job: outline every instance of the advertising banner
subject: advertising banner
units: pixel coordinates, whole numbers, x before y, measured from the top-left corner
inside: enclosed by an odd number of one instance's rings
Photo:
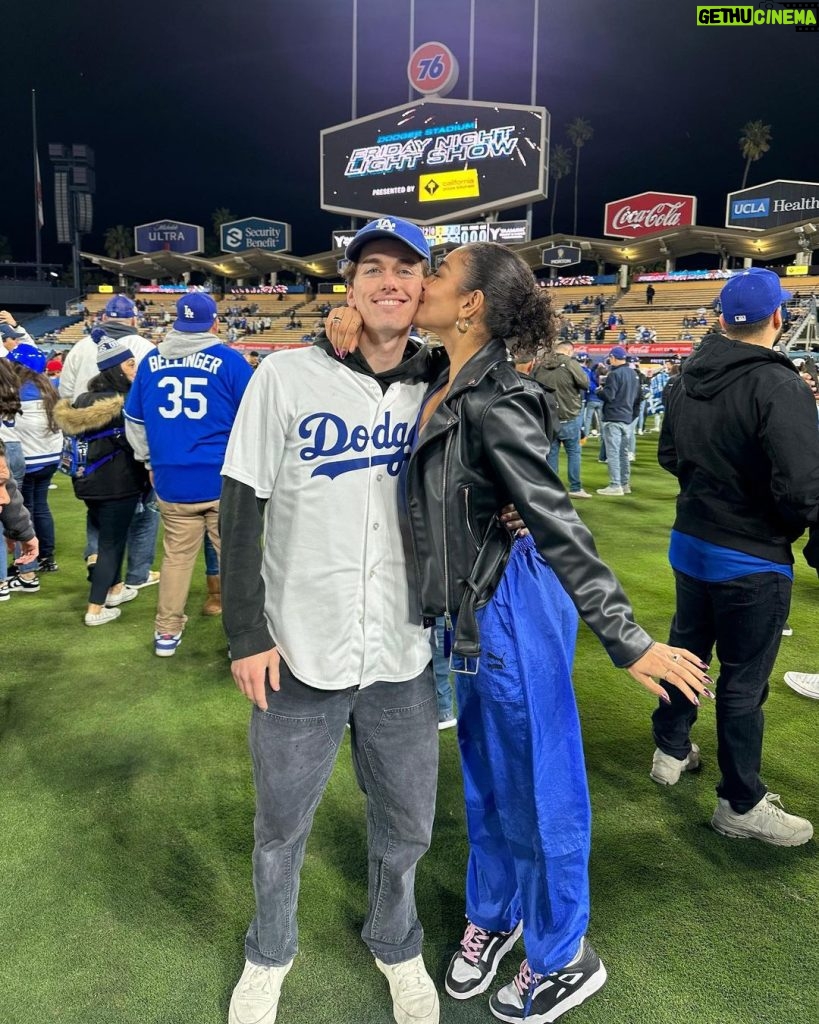
[[[605,204],[604,235],[624,238],[637,238],[665,231],[694,225],[696,221],[696,196],[653,192],[646,192]]]
[[[579,264],[582,259],[582,252],[580,247],[570,246],[555,246],[542,250],[542,265],[550,267],[564,267]]]
[[[146,254],[154,252],[167,251],[188,255],[199,253],[204,250],[204,232],[202,226],[168,220],[161,220],[134,227],[135,253]]]
[[[636,275],[634,280],[639,283],[679,281],[720,280],[727,280],[736,273],[743,273],[739,270],[705,269],[703,270],[685,270],[665,272],[650,272]]]
[[[651,344],[625,344],[625,348],[629,357],[661,357],[665,355],[686,356],[691,354],[693,350],[693,342],[675,342],[671,343],[658,342]],[[576,343],[576,347],[586,353],[593,356],[607,356],[615,343],[614,341],[607,344],[586,344]]]
[[[475,242],[491,241],[507,245],[528,242],[530,238],[529,225],[524,219],[513,221],[500,221],[487,223],[481,222],[461,224],[425,225],[422,229],[430,247],[453,245],[457,246]],[[331,245],[332,251],[344,251],[354,236],[354,230],[333,231]]]
[[[776,180],[727,194],[726,227],[750,230],[763,230],[808,220],[819,216],[819,183],[783,180]]]
[[[397,216],[428,225],[454,215],[473,214],[519,205],[546,197],[548,176],[549,113],[542,107],[435,99],[390,109],[321,131],[321,209],[361,217]]]
[[[220,245],[223,252],[236,253],[256,248],[270,252],[280,252],[289,251],[291,244],[291,229],[290,224],[257,217],[250,217],[223,224],[220,229]]]
[[[164,284],[160,285],[145,284],[137,286],[136,292],[147,294],[182,294],[190,292],[206,292],[210,293],[212,289],[209,287],[194,287],[181,284]]]

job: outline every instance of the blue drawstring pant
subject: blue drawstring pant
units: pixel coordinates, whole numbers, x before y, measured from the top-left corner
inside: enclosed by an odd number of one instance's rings
[[[515,541],[503,578],[489,603],[477,612],[482,648],[476,675],[457,674],[459,743],[461,752],[470,850],[466,883],[466,914],[475,925],[492,931],[513,929],[522,918],[526,955],[534,972],[545,974],[565,966],[574,957],[587,928],[589,913],[590,808],[580,726],[571,677],[578,621],[576,611],[552,570],[538,553],[530,536]]]

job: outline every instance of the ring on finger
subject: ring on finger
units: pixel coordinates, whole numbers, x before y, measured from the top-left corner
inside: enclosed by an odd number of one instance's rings
[[[680,659],[678,654],[672,654],[670,659],[676,662]]]

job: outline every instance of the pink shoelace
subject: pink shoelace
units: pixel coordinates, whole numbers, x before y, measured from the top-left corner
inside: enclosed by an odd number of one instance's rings
[[[518,973],[513,980],[513,984],[521,996],[526,1000],[532,987],[540,981],[542,976],[532,971],[527,959],[523,959]]]
[[[476,966],[489,937],[489,932],[469,922],[465,933],[460,945],[463,952],[464,959]]]

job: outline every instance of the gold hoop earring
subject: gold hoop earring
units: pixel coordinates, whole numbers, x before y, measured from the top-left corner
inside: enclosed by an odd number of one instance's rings
[[[471,320],[468,318],[462,318],[460,317],[456,319],[455,326],[458,332],[463,335],[467,333],[471,326]]]

